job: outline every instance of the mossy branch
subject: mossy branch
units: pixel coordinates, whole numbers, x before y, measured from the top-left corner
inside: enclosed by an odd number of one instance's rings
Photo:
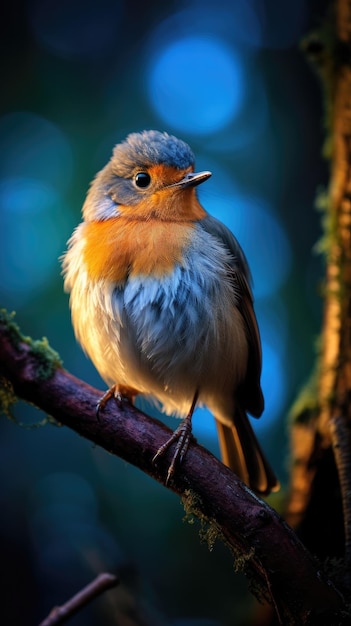
[[[268,597],[278,609],[284,624],[341,624],[344,605],[342,596],[329,580],[322,575],[319,565],[306,550],[294,533],[269,506],[254,495],[233,473],[211,454],[193,441],[181,467],[167,486],[180,496],[185,504],[187,512],[196,516],[209,526],[208,536],[213,544],[214,534],[224,540],[237,558],[237,563],[242,563],[255,589],[259,588],[262,597]],[[121,409],[109,402],[98,421],[96,417],[96,404],[102,393],[79,380],[63,369],[56,354],[45,342],[38,343],[22,336],[12,317],[4,312],[0,313],[0,375],[10,383],[16,396],[30,402],[82,436],[138,467],[165,485],[170,457],[166,454],[155,467],[152,460],[159,447],[168,439],[170,431],[163,423],[151,418],[127,403]],[[8,384],[5,396],[8,402]]]

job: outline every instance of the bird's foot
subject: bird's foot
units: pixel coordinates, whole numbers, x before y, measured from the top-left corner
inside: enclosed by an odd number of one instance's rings
[[[175,450],[170,466],[169,466],[165,483],[167,486],[175,471],[176,464],[182,462],[187,452],[192,434],[192,417],[195,409],[199,394],[198,389],[196,391],[188,414],[171,436],[159,449],[151,461],[155,464],[159,458],[164,455],[173,443],[177,442]]]
[[[169,466],[165,483],[167,486],[175,471],[176,465],[182,462],[187,452],[192,435],[192,414],[189,414],[176,429],[172,435],[158,450],[152,460],[153,463],[157,463],[158,459],[165,454],[172,444],[176,441],[176,445],[170,466]]]
[[[133,403],[137,393],[134,389],[117,384],[115,384],[105,392],[103,396],[98,400],[96,407],[96,416],[98,420],[101,412],[112,397],[114,399],[119,409],[123,409],[123,403],[127,401],[128,402]]]

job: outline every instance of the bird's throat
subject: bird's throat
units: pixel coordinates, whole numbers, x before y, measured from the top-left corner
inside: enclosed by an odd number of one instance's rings
[[[84,264],[90,279],[95,281],[106,280],[119,284],[124,283],[128,276],[147,276],[152,275],[160,278],[171,273],[176,265],[182,262],[186,248],[189,244],[192,232],[195,226],[194,222],[168,222],[155,219],[144,220],[140,219],[133,219],[128,216],[121,215],[105,221],[89,222],[84,224],[83,235],[84,239],[83,256]]]

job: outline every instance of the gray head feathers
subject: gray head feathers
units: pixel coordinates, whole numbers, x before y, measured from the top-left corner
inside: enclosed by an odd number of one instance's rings
[[[181,169],[185,169],[193,165],[195,160],[193,152],[187,144],[181,140],[164,132],[150,130],[139,133],[129,134],[125,141],[115,146],[111,163],[114,173],[122,177],[126,176],[137,167],[143,167],[161,163]]]

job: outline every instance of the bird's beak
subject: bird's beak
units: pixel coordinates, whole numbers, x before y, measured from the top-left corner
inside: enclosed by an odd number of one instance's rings
[[[185,188],[191,186],[193,187],[198,185],[205,181],[211,177],[212,173],[208,171],[203,171],[196,173],[189,173],[185,175],[185,177],[176,183],[169,185],[170,188],[178,187],[179,188]]]

